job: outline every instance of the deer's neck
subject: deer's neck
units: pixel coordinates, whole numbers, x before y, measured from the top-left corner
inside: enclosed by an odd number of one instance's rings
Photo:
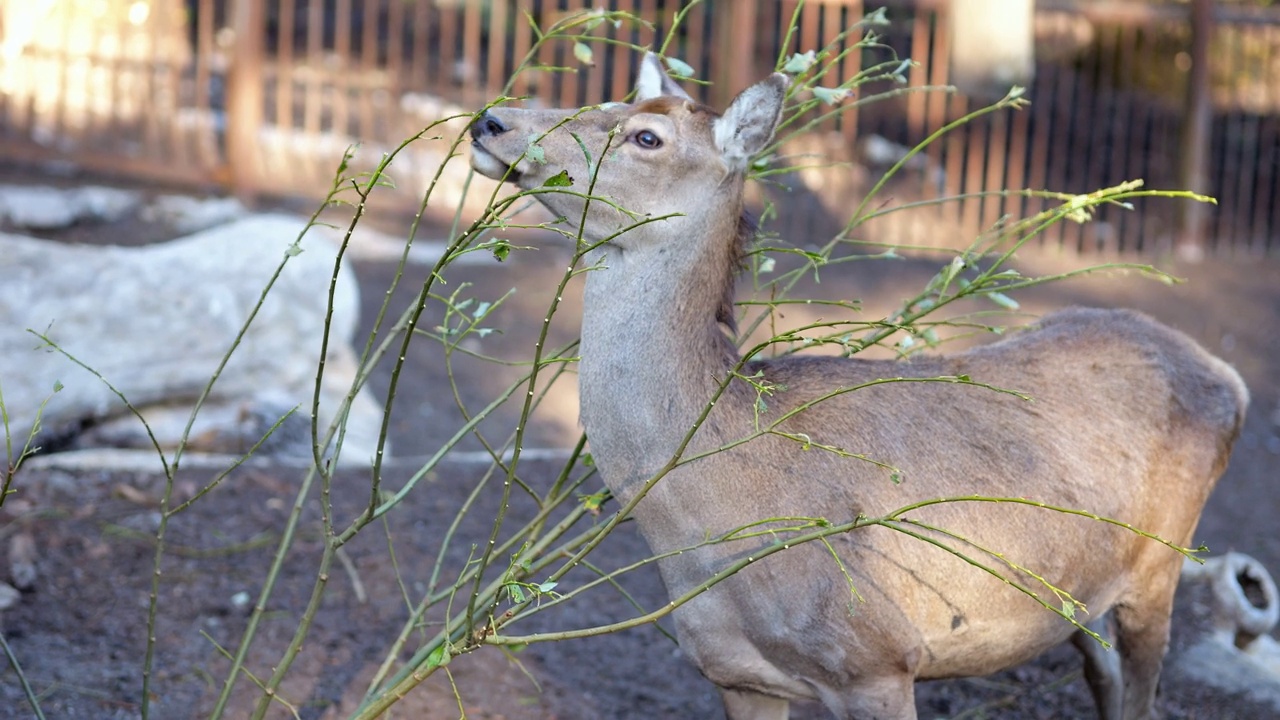
[[[606,245],[596,260],[603,266],[586,274],[580,372],[582,418],[596,459],[612,491],[625,499],[671,458],[739,357],[719,322],[725,297],[730,297],[737,262],[740,204],[733,204],[734,212],[700,227],[684,219],[665,228],[653,227],[665,235],[623,250]],[[741,383],[733,383],[699,431],[692,449],[715,441],[717,429],[734,406]]]

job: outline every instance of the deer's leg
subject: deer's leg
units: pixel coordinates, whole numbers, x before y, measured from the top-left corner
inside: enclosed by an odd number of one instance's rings
[[[1128,720],[1147,720],[1153,716],[1155,700],[1159,679],[1169,639],[1173,593],[1146,592],[1133,601],[1123,603],[1114,608],[1118,646],[1120,653],[1123,682],[1123,719]],[[1158,581],[1152,585],[1160,586]]]
[[[1084,675],[1095,702],[1100,720],[1122,720],[1124,689],[1120,653],[1114,646],[1115,640],[1112,616],[1105,614],[1085,626],[1112,644],[1114,649],[1108,650],[1094,638],[1079,630],[1072,637],[1072,642],[1084,658]]]
[[[722,688],[722,698],[728,720],[787,720],[789,713],[789,702],[785,699],[778,698],[746,690],[737,690]]]

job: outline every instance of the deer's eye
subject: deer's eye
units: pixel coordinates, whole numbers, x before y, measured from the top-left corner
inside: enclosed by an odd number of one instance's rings
[[[656,149],[662,146],[662,140],[653,132],[649,130],[641,130],[633,136],[634,142],[641,147],[647,149]]]

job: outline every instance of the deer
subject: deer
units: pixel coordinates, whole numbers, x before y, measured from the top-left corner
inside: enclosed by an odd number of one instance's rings
[[[591,251],[584,287],[579,370],[580,415],[595,462],[613,496],[625,503],[647,488],[631,515],[654,554],[668,595],[678,598],[733,562],[759,554],[772,540],[758,535],[727,543],[703,542],[766,518],[876,516],[921,500],[958,496],[1023,497],[1116,519],[1176,544],[1190,544],[1203,506],[1225,468],[1248,406],[1248,390],[1237,372],[1183,333],[1129,310],[1070,308],[1046,315],[1026,330],[957,354],[881,360],[800,353],[744,360],[733,338],[735,279],[752,229],[744,219],[745,179],[752,159],[771,142],[783,112],[789,80],[779,72],[742,91],[721,114],[690,98],[651,52],[641,61],[632,101],[575,109],[533,109],[495,105],[477,114],[471,124],[471,166],[482,175],[533,190],[565,172],[575,192],[540,192],[535,196],[552,214],[574,219]],[[719,690],[729,720],[786,719],[791,701],[820,701],[835,718],[916,718],[915,681],[985,675],[1020,664],[1069,639],[1081,650],[1088,684],[1101,719],[1152,717],[1183,557],[1169,547],[1117,525],[1026,505],[957,502],[932,505],[916,514],[1048,578],[1088,607],[1083,626],[1114,643],[1114,650],[1003,582],[930,544],[877,525],[794,546],[750,563],[672,612],[680,649]],[[767,412],[787,414],[783,430],[743,442],[759,420],[759,383],[774,387]],[[878,465],[796,443],[797,436],[870,456],[902,470],[894,483]],[[964,384],[876,380],[966,376],[1025,394],[1031,400]],[[832,553],[837,555],[862,600],[853,603]],[[680,452],[692,462],[670,464]]]

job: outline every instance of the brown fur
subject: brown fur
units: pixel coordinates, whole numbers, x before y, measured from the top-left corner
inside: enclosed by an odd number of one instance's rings
[[[586,280],[580,369],[582,417],[603,480],[623,503],[647,487],[633,514],[655,553],[671,553],[658,564],[669,593],[682,596],[728,565],[774,547],[771,535],[703,547],[705,539],[769,518],[823,518],[836,524],[936,497],[975,495],[1029,498],[1113,517],[1178,543],[1189,543],[1205,501],[1222,471],[1247,407],[1247,391],[1236,372],[1182,334],[1135,312],[1078,309],[1052,314],[1031,330],[965,353],[900,363],[800,356],[748,362],[742,373],[774,386],[762,415],[755,387],[735,378],[700,423],[707,404],[739,357],[723,328],[732,325],[733,283],[750,225],[743,220],[742,146],[719,146],[752,137],[750,151],[777,120],[762,103],[781,103],[778,78],[751,87],[723,116],[679,112],[674,98],[649,98],[578,119],[545,139],[546,165],[522,165],[521,186],[536,187],[563,167],[573,173],[582,155],[571,132],[592,148],[606,145],[605,128],[620,128],[623,142],[600,170],[596,189],[637,211],[670,219],[642,225],[603,245]],[[986,674],[1024,661],[1073,635],[1072,627],[1022,594],[931,545],[879,526],[785,550],[753,563],[674,612],[682,648],[705,675],[722,688],[729,718],[786,718],[788,699],[819,699],[840,718],[914,718],[914,680]],[[1150,717],[1182,558],[1166,547],[1115,526],[1020,504],[955,503],[916,511],[908,517],[947,529],[1035,571],[1087,604],[1090,627],[1115,637],[1120,657],[1080,640],[1100,715],[1107,720]],[[527,137],[563,119],[566,111],[528,111],[494,110],[506,131],[477,133],[475,167],[494,176],[523,152]],[[604,204],[592,203],[582,231],[589,242],[601,242],[630,221]],[[1029,394],[1033,401],[962,384],[874,381],[960,375]],[[972,547],[917,527],[927,536],[984,560],[1020,583],[1037,583]],[[899,485],[878,465],[799,443],[797,437],[900,467]],[[575,217],[584,209],[578,197],[539,195],[555,213]],[[625,140],[642,127],[664,137],[662,151],[640,149]],[[685,462],[648,487],[682,445]],[[649,59],[640,89],[655,87],[657,62]],[[766,434],[738,445],[762,426],[791,435]],[[850,600],[849,578],[863,600]]]

